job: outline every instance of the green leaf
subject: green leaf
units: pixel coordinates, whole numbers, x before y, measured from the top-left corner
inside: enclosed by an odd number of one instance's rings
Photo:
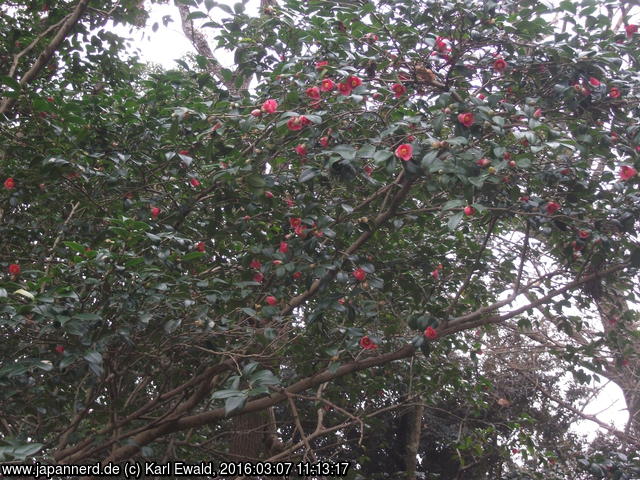
[[[461,221],[462,221],[464,214],[463,212],[458,212],[450,217],[447,226],[450,230],[454,231]]]
[[[311,167],[303,170],[301,173],[298,181],[301,183],[308,182],[306,181],[310,180],[316,176],[320,173],[316,168]]]
[[[230,397],[226,399],[225,404],[225,416],[235,411],[240,410],[243,408],[247,400],[247,396],[243,396],[241,397]]]

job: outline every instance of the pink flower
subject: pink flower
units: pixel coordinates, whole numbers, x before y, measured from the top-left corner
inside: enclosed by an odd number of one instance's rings
[[[366,165],[363,167],[363,171],[369,176],[371,176],[373,171],[373,167],[370,165]]]
[[[63,354],[65,350],[65,349],[63,345],[56,345],[55,350],[55,352],[59,354]]]
[[[319,142],[322,147],[327,147],[329,142],[329,138],[328,136],[324,136],[319,139]]]
[[[601,85],[601,82],[597,79],[594,77],[590,77],[588,81],[590,85],[594,86],[592,87],[597,87]]]
[[[288,243],[284,241],[281,241],[279,247],[279,251],[284,254],[285,254],[288,252],[289,248]]]
[[[292,274],[292,278],[296,280],[302,277],[302,272],[298,271]]]
[[[193,187],[197,187],[201,185],[201,182],[196,178],[192,178],[190,179],[190,183]]]
[[[362,85],[362,81],[359,77],[355,76],[349,76],[347,79],[347,84],[353,89],[354,89]]]
[[[295,205],[295,201],[289,197],[288,197],[284,199],[284,201],[288,207],[294,207]]]
[[[267,99],[263,104],[261,108],[264,112],[271,114],[276,113],[278,106],[278,102],[274,99]]]
[[[178,153],[181,155],[189,156],[190,154],[188,150],[180,150]]]
[[[296,152],[298,154],[303,156],[307,154],[308,152],[305,144],[300,144],[296,146],[295,145],[294,149]]]
[[[11,190],[15,188],[15,181],[14,179],[10,177],[11,178],[7,178],[4,183],[4,187],[9,190]]]
[[[558,211],[562,207],[556,202],[550,202],[545,206],[546,210],[549,215],[552,215]]]
[[[325,60],[326,61],[320,61],[316,62],[315,67],[317,69],[321,69],[327,66],[328,66],[329,62]]]
[[[395,98],[399,98],[406,93],[406,89],[407,90],[405,86],[399,83],[396,83],[392,85],[391,89],[394,93]]]
[[[352,273],[352,274],[357,281],[361,282],[365,280],[367,274],[366,273],[362,268],[356,268]]]
[[[629,180],[635,176],[637,175],[637,171],[634,167],[624,165],[620,167],[620,171],[619,173],[621,180],[625,181]]]
[[[352,90],[351,86],[349,84],[345,83],[339,83],[338,86],[338,88],[341,94],[347,96],[351,94]]]
[[[253,277],[253,281],[257,283],[262,283],[264,279],[264,275],[262,273],[258,272],[256,273],[255,273]]]
[[[294,229],[301,225],[302,221],[301,218],[297,217],[291,217],[289,220],[290,226],[293,230]]]
[[[471,113],[466,112],[468,113],[460,113],[457,118],[459,122],[467,128],[472,126],[474,122],[474,115]]]
[[[327,78],[322,80],[321,85],[321,90],[327,92],[331,91],[335,89],[335,84],[331,79]]]
[[[487,97],[483,94],[481,93],[477,95],[477,98],[481,100],[483,100]]]
[[[439,280],[440,274],[439,270],[437,269],[436,269],[431,272],[431,276],[436,280]]]
[[[260,117],[262,115],[262,111],[259,109],[255,109],[251,111],[251,115],[255,117]]]
[[[307,227],[305,225],[301,224],[300,224],[295,227],[294,231],[297,236],[302,237],[306,236],[306,231]]]
[[[579,230],[578,234],[579,238],[584,240],[585,239],[589,238],[590,234],[590,232],[585,230]]]
[[[408,161],[412,158],[413,152],[413,147],[409,144],[401,144],[396,148],[395,153],[396,156],[404,161]]]
[[[288,120],[287,125],[288,129],[294,131],[298,131],[302,129],[302,125],[299,119],[301,117],[292,117]]]
[[[265,191],[265,193],[264,194],[267,199],[269,199],[273,198],[274,195],[273,194],[271,191]]]
[[[8,268],[8,270],[10,274],[15,276],[19,275],[21,271],[21,267],[17,264],[10,264]]]
[[[205,252],[206,248],[206,246],[205,242],[201,241],[196,244],[196,250],[198,250],[200,252]]]
[[[260,261],[256,259],[252,259],[252,260],[249,265],[251,269],[256,269],[256,270],[260,269],[262,265]]]
[[[542,115],[542,110],[539,108],[535,110],[534,115],[533,113],[534,118],[540,118]]]
[[[311,98],[317,100],[321,98],[321,95],[319,87],[315,86],[306,89],[306,95]]]
[[[475,213],[476,212],[474,207],[470,205],[467,205],[463,210],[464,214],[467,216],[473,216]]]
[[[429,326],[425,329],[424,334],[424,336],[429,340],[435,340],[437,337],[438,336],[436,331],[433,327]]]
[[[628,37],[632,37],[634,33],[638,32],[638,25],[632,24],[627,24],[629,25],[625,25],[625,30],[627,38]]]
[[[273,296],[270,295],[265,298],[265,300],[268,305],[273,306],[277,304],[277,298]]]
[[[155,207],[151,208],[151,214],[153,219],[157,219],[161,211],[162,210],[158,207]]]
[[[494,61],[493,67],[496,71],[501,72],[503,72],[507,67],[507,63],[504,59],[500,58],[499,58]]]
[[[373,350],[377,348],[377,344],[371,340],[368,336],[364,336],[360,339],[359,343],[360,347],[366,350]]]
[[[609,92],[609,96],[612,98],[619,98],[621,95],[621,93],[619,89],[615,87],[612,87]]]

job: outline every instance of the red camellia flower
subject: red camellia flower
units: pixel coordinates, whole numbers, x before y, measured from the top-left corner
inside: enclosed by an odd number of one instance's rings
[[[500,58],[499,58],[494,61],[493,67],[496,71],[501,72],[503,72],[507,67],[507,63],[504,59]]]
[[[192,178],[190,179],[190,183],[193,187],[197,187],[201,185],[201,182],[196,178]]]
[[[353,89],[354,89],[362,85],[362,81],[359,77],[355,76],[349,76],[347,79],[347,84]]]
[[[536,118],[540,118],[542,115],[542,110],[539,108],[535,110],[533,115],[535,119]]]
[[[440,276],[440,273],[438,269],[436,269],[431,272],[431,276],[436,280],[439,280]]]
[[[286,254],[288,251],[289,247],[287,242],[283,241],[281,241],[279,247],[279,251],[284,254]]]
[[[273,265],[278,266],[282,264],[283,263],[282,260],[275,259],[277,260],[273,260],[272,263]]]
[[[367,274],[366,273],[362,268],[356,268],[352,273],[355,279],[361,282],[365,280]]]
[[[351,94],[352,90],[351,86],[349,84],[340,82],[338,85],[338,88],[341,94],[346,96]]]
[[[296,280],[302,277],[302,272],[298,271],[292,274],[292,278]]]
[[[625,30],[627,37],[632,37],[634,33],[638,32],[638,25],[632,24],[628,24],[630,25],[625,25]]]
[[[369,176],[371,176],[373,171],[373,167],[370,165],[366,165],[363,167],[363,171]]]
[[[333,91],[335,88],[335,84],[331,79],[327,78],[322,80],[321,85],[321,90],[326,92]]]
[[[327,147],[329,142],[329,138],[328,136],[324,136],[319,139],[319,142],[322,147]]]
[[[15,187],[15,181],[14,179],[10,177],[11,178],[7,178],[4,183],[4,187],[9,190],[14,189]]]
[[[467,128],[473,125],[474,121],[474,116],[472,113],[466,112],[468,113],[460,113],[457,118],[459,122]]]
[[[260,261],[256,259],[252,259],[252,260],[249,265],[251,269],[256,269],[256,270],[260,269],[262,265]]]
[[[399,83],[396,83],[392,85],[391,89],[394,93],[394,97],[398,98],[405,94],[407,90],[405,86]]]
[[[294,229],[301,225],[302,221],[301,218],[297,217],[291,217],[289,220],[290,226],[293,230]]]
[[[446,53],[450,48],[447,44],[442,37],[437,37],[435,41],[435,48],[438,52],[442,53]]]
[[[306,95],[311,98],[316,100],[321,98],[321,95],[319,87],[315,86],[306,89]]]
[[[190,154],[188,150],[181,150],[180,149],[179,154],[187,156],[191,155]]]
[[[276,113],[278,106],[278,102],[274,99],[267,99],[263,104],[261,108],[264,112],[271,114]]]
[[[277,304],[277,298],[273,296],[267,296],[265,300],[268,305],[273,306]]]
[[[315,65],[316,69],[321,69],[327,66],[328,66],[329,62],[325,60],[326,61],[317,61]]]
[[[597,87],[601,85],[601,82],[597,79],[594,77],[590,77],[588,81],[591,86]]]
[[[262,115],[262,111],[259,109],[255,109],[251,111],[251,115],[255,117],[260,117]]]
[[[619,171],[620,178],[624,181],[630,180],[632,178],[637,175],[637,171],[634,167],[624,165],[620,167],[620,173]]]
[[[55,352],[59,354],[63,354],[65,350],[65,349],[63,345],[56,345],[55,350]]]
[[[413,147],[409,144],[401,144],[396,148],[395,153],[396,156],[404,161],[408,161],[412,158],[413,152]]]
[[[295,147],[294,148],[297,154],[302,155],[306,155],[308,152],[305,144],[300,144]]]
[[[274,195],[273,194],[271,191],[265,191],[264,196],[265,194],[265,197],[269,199],[273,198]]]
[[[584,240],[585,239],[589,238],[590,234],[590,232],[585,230],[579,230],[578,234],[579,238]]]
[[[302,129],[309,121],[303,116],[295,116],[297,117],[292,117],[288,120],[287,125],[288,129],[294,131],[298,131]]]
[[[481,100],[483,100],[487,97],[483,94],[481,93],[477,95],[477,98]]]
[[[8,268],[9,273],[12,275],[19,275],[21,271],[21,267],[17,264],[10,264]]]
[[[206,246],[205,242],[201,241],[196,244],[196,249],[200,252],[205,252],[206,248]]]
[[[151,208],[151,214],[153,219],[157,219],[161,211],[162,210],[158,207],[155,207]]]
[[[362,348],[366,350],[372,350],[377,348],[377,346],[368,336],[364,336],[360,339],[359,343],[361,347]]]
[[[306,236],[306,231],[307,227],[305,225],[301,224],[297,226],[296,226],[294,230],[295,234],[300,237],[302,237]]]
[[[437,337],[437,333],[435,329],[433,327],[429,326],[425,329],[424,334],[424,335],[427,339],[432,340],[436,339]]]
[[[615,87],[612,87],[609,92],[609,96],[612,98],[619,98],[621,95],[621,93],[619,89]]]
[[[473,206],[469,205],[467,205],[464,209],[463,211],[466,216],[473,216],[475,213],[475,209]]]
[[[288,197],[284,199],[284,201],[287,205],[289,207],[294,207],[295,205],[295,201],[289,197]]]
[[[262,273],[258,272],[256,273],[255,273],[253,277],[253,281],[258,283],[262,283],[264,279],[264,275]]]
[[[546,210],[549,215],[552,215],[559,210],[560,210],[561,206],[556,202],[549,202],[546,206]]]
[[[488,158],[484,157],[482,157],[476,161],[476,165],[483,168],[488,166],[492,163],[491,162]]]

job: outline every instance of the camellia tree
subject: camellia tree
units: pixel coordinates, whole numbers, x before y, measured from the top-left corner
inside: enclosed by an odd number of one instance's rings
[[[107,29],[107,20],[142,26],[147,15],[140,3],[103,0],[17,0],[1,6],[0,197],[0,461],[60,465],[137,462],[160,468],[168,462],[215,462],[222,477],[464,479],[634,478],[640,468],[639,340],[635,302],[640,252],[635,229],[640,210],[637,168],[640,158],[638,36],[632,2],[583,0],[548,5],[537,1],[263,1],[258,17],[246,15],[244,2],[231,7],[208,0],[178,1],[179,21],[197,53],[167,71],[126,58],[127,42]],[[603,378],[621,387],[630,417],[626,430],[619,430],[582,411]],[[590,444],[570,428],[585,418],[601,427],[601,435]],[[235,69],[224,68],[215,58],[216,47],[234,52]]]

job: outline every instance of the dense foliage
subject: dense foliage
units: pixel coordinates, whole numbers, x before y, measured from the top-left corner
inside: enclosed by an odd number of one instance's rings
[[[230,7],[207,0],[180,1],[181,22],[199,52],[168,71],[126,58],[127,42],[105,28],[107,19],[140,25],[146,13],[133,2],[45,0],[2,5],[1,39],[0,207],[0,460],[68,463],[111,461],[332,460],[353,462],[347,478],[632,478],[638,466],[638,345],[637,314],[626,305],[637,297],[640,136],[638,122],[638,35],[624,2],[565,1],[553,8],[541,2],[319,1],[263,2],[260,17],[245,15],[243,2]],[[622,386],[632,419],[625,433],[610,427],[590,446],[570,429],[583,416],[579,406],[606,377]],[[214,32],[217,46],[234,52],[236,70],[223,69],[204,49],[202,32]]]

